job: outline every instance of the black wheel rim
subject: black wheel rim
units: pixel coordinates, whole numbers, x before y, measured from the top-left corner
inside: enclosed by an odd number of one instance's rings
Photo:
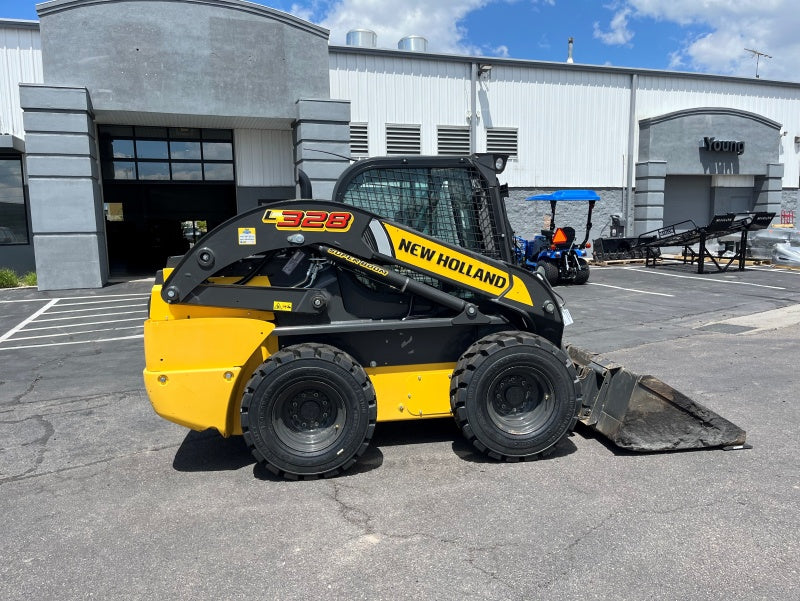
[[[551,380],[541,372],[529,366],[512,366],[501,371],[489,382],[487,411],[490,419],[500,430],[513,435],[529,435],[543,428],[554,415],[556,408],[555,392]]]
[[[287,447],[299,453],[316,453],[324,450],[335,444],[342,434],[347,416],[346,406],[343,397],[333,386],[322,380],[304,378],[293,382],[281,390],[274,404],[271,419],[275,434],[279,441]]]

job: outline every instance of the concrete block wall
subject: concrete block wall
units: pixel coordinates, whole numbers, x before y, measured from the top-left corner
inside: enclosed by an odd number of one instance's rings
[[[784,169],[784,164],[768,164],[766,170],[766,177],[756,177],[756,200],[754,210],[773,212],[779,217],[783,199],[782,194],[782,181]]]
[[[339,176],[350,163],[349,133],[350,111],[350,101],[315,99],[300,99],[297,103],[297,119],[294,125],[295,149],[295,162],[296,168],[306,173],[311,181],[314,199],[331,200],[335,183]]]
[[[634,231],[628,235],[635,236],[663,227],[665,194],[665,186],[667,170],[667,161],[649,161],[636,164],[635,176]]]
[[[545,221],[551,214],[550,203],[545,201],[525,201],[528,196],[552,193],[555,189],[511,189],[506,203],[506,207],[510,223],[516,235],[528,239],[540,234],[545,225]],[[597,238],[610,236],[611,219],[612,215],[620,215],[624,224],[623,202],[624,190],[618,188],[610,189],[594,189],[602,199],[595,203],[591,219],[593,226],[590,233],[590,240]],[[556,226],[569,226],[574,228],[579,242],[583,240],[588,209],[588,202],[559,202],[556,211]]]
[[[105,226],[96,152],[94,117],[88,92],[85,88],[62,87],[21,84],[20,93],[26,137],[26,155],[32,230],[35,252],[38,286],[40,290],[52,290],[102,287],[108,280],[108,265]]]

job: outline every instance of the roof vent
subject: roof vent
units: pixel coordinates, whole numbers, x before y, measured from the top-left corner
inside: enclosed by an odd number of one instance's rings
[[[399,50],[402,50],[416,52],[426,52],[428,42],[426,38],[418,35],[410,35],[400,39],[397,46]]]
[[[346,45],[350,46],[366,48],[375,48],[377,44],[377,36],[375,32],[367,29],[356,29],[349,31],[346,35]]]

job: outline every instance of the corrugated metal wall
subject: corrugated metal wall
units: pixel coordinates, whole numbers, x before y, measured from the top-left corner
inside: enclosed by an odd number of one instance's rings
[[[19,83],[39,83],[43,82],[42,69],[40,35],[38,28],[11,25],[0,22],[0,133],[24,137],[24,130],[22,122],[22,113],[19,100]]]
[[[468,64],[441,60],[402,59],[389,56],[373,56],[350,54],[339,54],[331,52],[331,99],[351,100],[351,122],[368,122],[368,142],[371,156],[386,154],[385,124],[421,124],[421,154],[436,154],[436,125],[467,125],[470,105],[470,68]]]
[[[523,66],[494,65],[490,73],[480,78],[477,93],[478,134],[477,151],[486,151],[486,128],[518,128],[518,160],[511,160],[503,177],[511,186],[598,187],[624,187],[624,162],[627,140],[630,76],[578,71],[528,68]],[[462,61],[416,59],[405,56],[363,55],[331,51],[331,97],[351,100],[352,120],[369,123],[370,155],[382,155],[386,151],[385,124],[420,124],[423,154],[436,154],[436,128],[440,125],[465,125],[469,123],[471,74],[470,64]]]
[[[624,160],[627,148],[630,78],[622,75],[580,71],[516,67],[494,66],[488,80],[479,82],[479,98],[480,116],[478,149],[485,150],[485,129],[489,127],[518,127],[519,159],[510,163],[507,175],[509,185],[531,187],[624,187]]]
[[[235,129],[234,134],[236,177],[238,186],[294,186],[293,141],[291,131],[275,130]]]
[[[625,189],[631,90],[634,71],[591,69],[565,64],[562,68],[496,60],[489,75],[479,79],[477,95],[478,123],[477,151],[486,151],[486,128],[518,128],[519,156],[509,164],[503,178],[513,187],[539,188],[581,187]],[[464,125],[469,122],[471,74],[471,64],[461,58],[393,56],[387,51],[361,54],[330,49],[331,98],[351,100],[352,121],[368,123],[370,155],[385,154],[385,124],[420,124],[423,153],[436,153],[436,126],[441,125]],[[786,134],[780,142],[780,161],[785,164],[783,187],[798,188],[800,145],[793,141],[800,136],[800,86],[784,86],[761,82],[738,82],[732,79],[637,72],[636,121],[693,107],[728,107],[753,112],[783,124]],[[634,163],[638,153],[638,126],[634,131]],[[490,58],[479,62],[493,63]]]

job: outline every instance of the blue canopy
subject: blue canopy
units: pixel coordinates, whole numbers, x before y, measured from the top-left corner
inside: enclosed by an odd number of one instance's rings
[[[536,195],[525,198],[529,201],[533,200],[552,201],[595,201],[600,200],[600,196],[593,190],[561,190],[546,194]]]

